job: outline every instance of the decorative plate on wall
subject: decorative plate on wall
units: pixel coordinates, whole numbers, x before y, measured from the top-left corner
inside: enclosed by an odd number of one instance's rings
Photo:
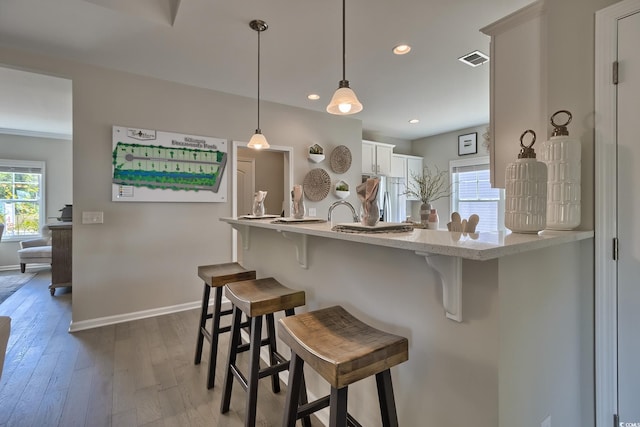
[[[311,201],[321,201],[328,195],[331,187],[331,180],[329,174],[324,169],[316,168],[308,172],[303,181],[303,190],[306,197]]]
[[[341,145],[333,150],[330,157],[330,162],[331,168],[334,172],[339,174],[344,173],[349,170],[352,161],[352,157],[351,152],[348,147]]]

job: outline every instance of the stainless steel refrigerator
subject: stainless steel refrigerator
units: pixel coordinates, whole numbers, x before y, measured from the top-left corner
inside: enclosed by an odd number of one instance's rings
[[[403,194],[406,188],[405,179],[400,177],[374,176],[362,175],[362,183],[368,178],[376,177],[380,179],[378,195],[378,205],[380,209],[380,213],[381,221],[390,222],[401,222],[405,221],[407,217],[406,212],[406,195]]]

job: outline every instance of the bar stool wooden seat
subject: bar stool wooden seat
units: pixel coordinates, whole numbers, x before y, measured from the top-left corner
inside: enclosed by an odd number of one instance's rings
[[[207,388],[210,389],[214,387],[219,335],[230,331],[230,326],[220,327],[220,321],[221,317],[232,313],[232,309],[221,311],[221,304],[223,289],[224,285],[230,282],[253,279],[256,279],[256,271],[246,269],[236,262],[198,266],[198,275],[204,282],[204,286],[194,363],[198,365],[201,361],[205,337],[210,344],[209,362],[207,378]],[[208,312],[210,293],[212,288],[215,288],[214,303],[213,313]],[[212,318],[212,327],[210,331],[206,329],[206,321]]]
[[[226,284],[226,295],[233,305],[233,309],[228,361],[222,395],[221,412],[225,413],[229,411],[234,377],[238,380],[243,388],[247,393],[245,415],[245,427],[255,427],[258,386],[258,380],[268,376],[272,377],[272,391],[277,394],[280,390],[278,373],[289,368],[289,361],[277,352],[274,313],[284,311],[287,317],[294,315],[294,308],[305,305],[305,295],[304,291],[293,290],[282,285],[274,277],[230,283]],[[237,354],[247,349],[245,345],[240,344],[241,317],[243,312],[251,321],[250,332],[249,353],[249,374],[245,377],[236,365]],[[260,348],[268,344],[270,360],[268,367],[260,369]],[[263,317],[266,317],[267,338],[262,339],[262,329]],[[302,424],[310,427],[310,418],[306,417]],[[306,402],[306,390],[301,399]]]
[[[391,379],[390,368],[408,360],[408,340],[403,337],[383,332],[372,327],[355,318],[339,305],[328,308],[284,318],[279,320],[278,337],[292,349],[292,355],[283,427],[294,427],[297,420],[330,405],[330,427],[361,426],[347,411],[347,391],[349,385],[372,375],[376,375],[376,379],[382,422],[382,426],[398,426],[397,415]],[[308,364],[332,386],[330,395],[307,404],[300,404],[298,397],[303,384],[302,377],[304,363]]]

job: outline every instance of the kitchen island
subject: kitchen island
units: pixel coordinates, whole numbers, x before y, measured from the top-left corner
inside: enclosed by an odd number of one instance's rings
[[[593,312],[592,281],[586,273],[591,268],[593,231],[543,232],[537,235],[502,233],[481,233],[473,235],[418,229],[406,233],[356,234],[333,232],[329,223],[275,224],[268,220],[243,220],[223,218],[243,235],[243,265],[256,269],[260,277],[273,276],[287,286],[307,291],[307,311],[338,303],[371,326],[408,337],[410,344],[409,361],[392,370],[400,423],[406,426],[478,426],[483,427],[537,425],[551,414],[555,425],[582,425],[575,415],[586,414],[591,401],[586,379],[591,373],[593,339],[588,324]],[[374,383],[365,381],[351,388],[349,409],[365,425],[378,425],[378,414],[369,409],[377,406]],[[326,393],[325,383],[308,374],[307,382],[312,394]]]

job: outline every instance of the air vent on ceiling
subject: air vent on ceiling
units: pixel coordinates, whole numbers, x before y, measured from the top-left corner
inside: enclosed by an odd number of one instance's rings
[[[476,67],[485,63],[489,61],[489,56],[477,50],[458,58],[462,62],[472,67]]]

